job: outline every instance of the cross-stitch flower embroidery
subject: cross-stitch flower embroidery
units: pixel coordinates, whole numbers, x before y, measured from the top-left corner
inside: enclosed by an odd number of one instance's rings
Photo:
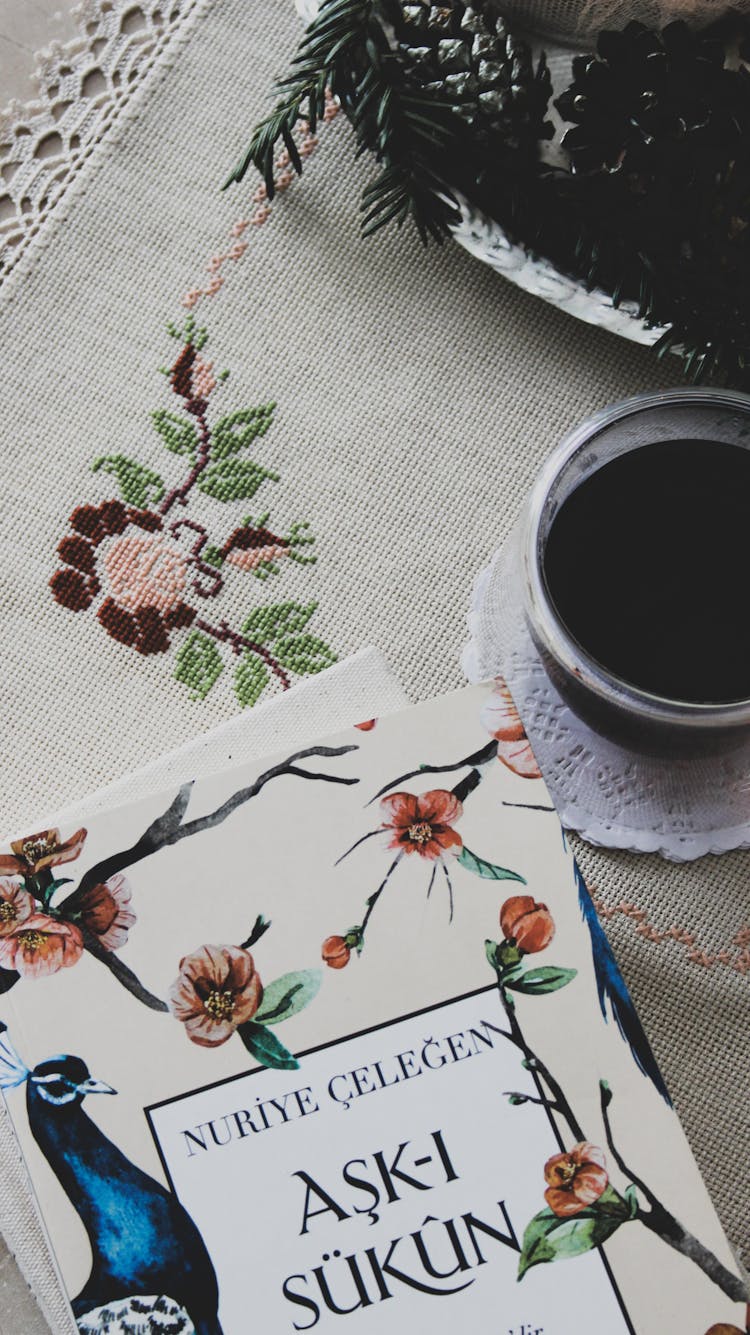
[[[120,453],[96,459],[92,470],[115,475],[123,499],[75,507],[70,517],[70,529],[57,546],[60,565],[49,581],[56,602],[72,612],[86,612],[101,597],[95,614],[108,636],[143,655],[164,654],[171,648],[175,633],[191,629],[178,648],[175,678],[189,687],[194,699],[204,699],[224,671],[223,647],[236,656],[234,691],[242,706],[253,706],[274,678],[286,690],[293,675],[316,673],[336,660],[326,643],[302,630],[318,605],[282,604],[254,608],[239,627],[232,627],[224,616],[209,616],[212,603],[222,595],[228,580],[252,576],[262,581],[279,574],[279,563],[313,564],[313,538],[305,521],[293,522],[284,534],[268,527],[269,515],[235,517],[228,537],[213,542],[206,524],[185,513],[199,496],[203,507],[250,500],[267,481],[279,482],[279,474],[254,457],[273,420],[275,403],[236,410],[214,422],[208,419],[211,399],[227,376],[201,353],[209,335],[188,315],[181,329],[169,324],[168,333],[181,344],[172,366],[162,368],[180,411],[157,408],[150,416],[163,448],[184,460],[183,480],[170,488],[161,474]]]

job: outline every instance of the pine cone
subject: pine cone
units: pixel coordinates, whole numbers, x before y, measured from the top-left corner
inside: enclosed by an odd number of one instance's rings
[[[441,6],[425,0],[393,1],[388,8],[388,17],[394,29],[399,57],[407,82],[450,107],[471,131],[475,142],[482,144],[491,139],[494,145],[535,152],[539,140],[551,137],[554,127],[545,119],[552,87],[543,55],[535,68],[528,46],[508,32],[501,17],[494,12],[487,0],[476,0],[471,7],[460,0],[450,0]]]
[[[576,126],[565,133],[562,143],[570,158],[572,170],[578,174],[619,173],[628,179],[630,188],[639,194],[652,179],[704,180],[730,161],[743,131],[748,128],[748,102],[741,72],[724,68],[724,44],[705,33],[694,33],[680,20],[657,32],[633,21],[621,32],[602,32],[595,54],[576,57],[573,62],[573,84],[554,102],[562,117]]]

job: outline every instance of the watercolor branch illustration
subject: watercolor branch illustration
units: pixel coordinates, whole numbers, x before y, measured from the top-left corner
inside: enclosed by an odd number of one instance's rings
[[[616,1144],[612,1120],[613,1091],[606,1080],[600,1081],[600,1105],[607,1147],[613,1163],[629,1184],[622,1193],[611,1184],[605,1152],[587,1138],[559,1081],[526,1040],[516,1009],[516,995],[539,997],[566,987],[575,977],[577,971],[553,966],[525,966],[525,956],[546,950],[554,938],[554,921],[548,909],[528,896],[515,896],[505,901],[499,914],[503,940],[485,942],[486,958],[495,972],[499,997],[508,1024],[503,1036],[520,1051],[522,1067],[531,1074],[536,1093],[505,1091],[511,1105],[538,1104],[546,1109],[556,1130],[555,1117],[562,1121],[573,1144],[551,1157],[544,1166],[546,1207],[534,1216],[525,1229],[518,1275],[520,1280],[532,1266],[579,1256],[600,1246],[625,1224],[636,1221],[693,1263],[732,1301],[747,1303],[750,1296],[742,1279],[731,1271],[672,1214],[647,1183],[626,1164]]]
[[[359,782],[358,778],[304,765],[306,761],[337,759],[357,750],[354,744],[335,747],[315,746],[301,750],[267,770],[208,814],[187,820],[192,783],[184,784],[164,812],[155,818],[130,847],[113,852],[88,869],[78,880],[57,873],[80,857],[88,832],[82,828],[63,840],[58,829],[48,829],[12,842],[9,853],[0,853],[0,994],[9,991],[22,979],[39,979],[77,964],[85,953],[100,962],[135,999],[154,1011],[173,1014],[184,1023],[189,1037],[203,1046],[217,1046],[237,1032],[247,1048],[264,1064],[290,1068],[297,1063],[266,1027],[290,1017],[312,1000],[319,986],[320,969],[289,973],[263,989],[250,951],[270,925],[260,915],[249,937],[240,946],[203,946],[180,962],[178,977],[168,1003],[150,992],[119,954],[136,922],[130,883],[124,873],[149,856],[221,824],[274,781],[288,779],[349,786]]]

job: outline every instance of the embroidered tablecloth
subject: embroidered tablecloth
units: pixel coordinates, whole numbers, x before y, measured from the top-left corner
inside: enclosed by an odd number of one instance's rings
[[[5,131],[20,174],[0,302],[4,329],[0,424],[4,502],[0,532],[0,591],[5,629],[0,701],[5,721],[4,826],[18,825],[31,810],[53,809],[372,640],[385,652],[414,700],[457,685],[472,579],[505,534],[541,461],[568,427],[607,401],[677,382],[677,369],[520,294],[454,247],[424,252],[406,229],[363,244],[358,237],[358,195],[373,166],[354,161],[351,131],[333,106],[317,137],[301,134],[306,176],[296,183],[282,154],[273,206],[255,180],[224,194],[219,191],[299,33],[290,0],[174,4],[165,20],[154,2],[134,11],[120,0],[111,9],[99,91],[86,90],[83,68],[59,58],[48,69],[48,92],[63,108],[43,133],[14,119]],[[580,856],[729,1236],[750,1254],[748,1023],[750,1019],[750,917],[747,854],[682,867],[581,848]],[[33,148],[54,132],[60,140],[38,158]],[[87,22],[102,20],[91,0]]]

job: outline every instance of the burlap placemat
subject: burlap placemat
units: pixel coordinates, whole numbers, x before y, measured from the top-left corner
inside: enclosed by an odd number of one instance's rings
[[[242,147],[298,34],[289,0],[248,7],[239,0],[198,6],[7,282],[0,303],[6,336],[0,391],[5,504],[0,535],[0,593],[6,629],[0,701],[6,723],[6,764],[2,770],[4,825],[17,824],[29,806],[53,808],[236,710],[238,660],[220,627],[271,634],[262,609],[285,602],[314,610],[281,655],[303,673],[370,640],[382,647],[415,700],[460,683],[459,658],[473,577],[506,533],[540,462],[567,427],[607,401],[677,382],[677,367],[571,320],[501,282],[454,247],[425,253],[406,230],[363,245],[357,236],[359,191],[373,167],[353,161],[352,135],[340,116],[305,146],[309,170],[268,209],[252,183],[222,196],[217,187]],[[711,1190],[732,1241],[750,1251],[748,1021],[750,1017],[747,856],[737,855],[686,869],[583,850],[582,858]],[[183,439],[164,414],[186,415],[175,372],[188,315],[209,333],[187,391],[205,394],[211,431],[234,414],[276,403],[245,455],[259,470],[257,495],[232,502],[225,474],[150,530],[104,503],[118,495],[118,480],[156,509],[187,479]],[[183,568],[189,535],[166,530],[176,514],[206,529],[208,548],[224,555],[222,592],[201,602]],[[260,580],[238,530],[246,516],[268,531],[269,564]],[[140,615],[153,590],[133,552],[151,552],[165,589],[159,617]],[[192,647],[183,648],[200,620],[213,626]],[[316,565],[291,559],[293,535],[317,540],[292,549]],[[235,431],[261,419],[232,418]]]

